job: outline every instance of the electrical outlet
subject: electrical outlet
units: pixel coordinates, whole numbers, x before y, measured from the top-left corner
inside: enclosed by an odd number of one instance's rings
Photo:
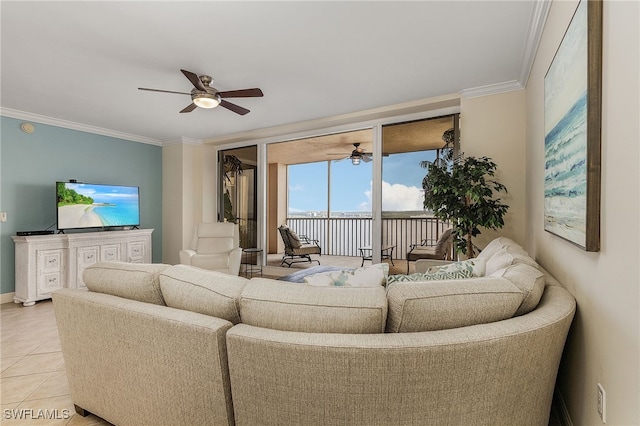
[[[602,385],[599,382],[597,385],[597,410],[603,423],[606,423],[606,393]]]
[[[7,212],[0,212],[0,222],[7,222]]]

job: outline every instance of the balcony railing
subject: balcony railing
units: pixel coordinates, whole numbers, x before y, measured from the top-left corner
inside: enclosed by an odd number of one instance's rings
[[[319,241],[323,254],[341,256],[360,256],[359,247],[372,246],[371,234],[372,218],[287,218],[287,225],[297,233]],[[399,259],[405,259],[411,244],[419,244],[426,239],[427,245],[434,245],[442,231],[450,226],[432,217],[420,217],[416,218],[382,218],[382,245],[392,245],[396,246],[393,257]]]

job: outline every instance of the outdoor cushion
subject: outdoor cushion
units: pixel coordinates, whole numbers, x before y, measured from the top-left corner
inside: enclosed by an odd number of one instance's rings
[[[142,264],[122,262],[100,262],[86,268],[83,272],[83,281],[88,289],[95,292],[103,293],[143,302],[161,305],[165,305],[158,279],[159,274],[171,266],[164,264]]]
[[[227,320],[234,324],[240,323],[240,316],[238,302],[241,293],[248,280],[242,277],[227,274],[220,272],[207,270],[185,265],[176,265],[163,271],[159,277],[160,285],[165,302],[167,306],[213,316]]]
[[[387,310],[387,299],[384,287],[355,287],[345,288],[309,286],[263,278],[253,278],[247,284],[240,297],[240,312],[242,323],[276,330],[315,333],[345,333],[349,334],[380,333],[385,329]]]

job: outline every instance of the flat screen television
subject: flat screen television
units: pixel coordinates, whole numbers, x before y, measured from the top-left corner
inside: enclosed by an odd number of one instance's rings
[[[57,226],[58,230],[96,228],[138,227],[140,223],[140,211],[139,188],[135,186],[97,184],[74,182],[56,182],[57,213]]]

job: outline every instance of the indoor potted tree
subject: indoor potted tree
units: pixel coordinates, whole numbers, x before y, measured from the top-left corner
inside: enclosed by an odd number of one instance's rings
[[[455,246],[457,251],[464,253],[469,259],[475,256],[472,238],[481,233],[479,228],[498,229],[504,225],[504,217],[509,207],[501,202],[500,198],[494,198],[494,193],[507,192],[506,187],[493,179],[497,166],[489,157],[460,157],[452,161],[424,162],[420,164],[429,170],[422,183],[424,194],[424,208],[432,210],[435,217],[444,221],[450,221],[454,224]]]

